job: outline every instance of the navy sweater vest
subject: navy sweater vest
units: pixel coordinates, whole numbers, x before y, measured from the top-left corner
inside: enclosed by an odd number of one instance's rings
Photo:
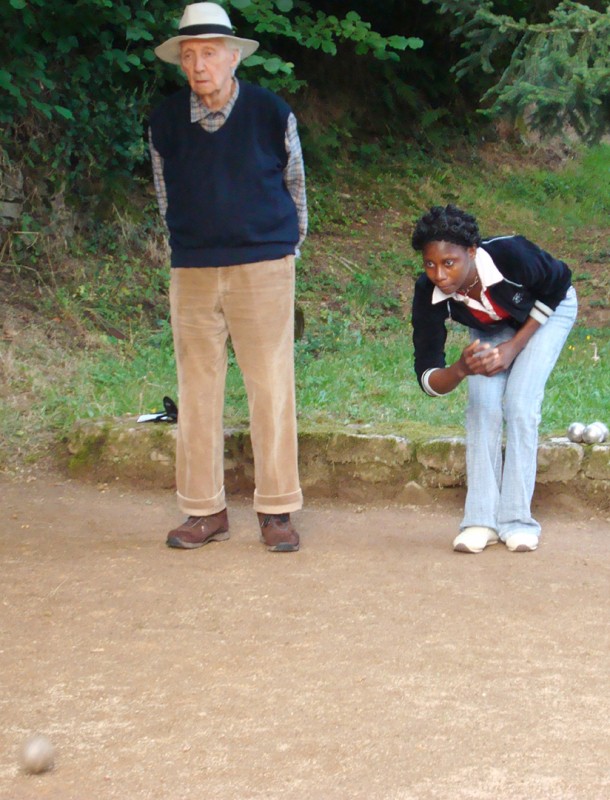
[[[168,98],[153,113],[150,121],[154,146],[163,159],[168,205],[166,216],[172,253],[172,267],[215,267],[277,259],[294,253],[299,234],[296,207],[282,177],[287,161],[285,134],[290,108],[283,100],[265,89],[241,82],[239,96],[227,120],[217,132],[209,133],[198,124],[190,122],[190,88],[186,87]]]

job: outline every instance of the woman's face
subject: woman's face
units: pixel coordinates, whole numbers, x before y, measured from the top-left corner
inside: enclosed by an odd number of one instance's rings
[[[469,285],[475,277],[475,261],[476,247],[465,248],[463,246],[444,241],[433,241],[428,243],[423,247],[422,252],[424,269],[429,279],[445,294],[450,295]]]

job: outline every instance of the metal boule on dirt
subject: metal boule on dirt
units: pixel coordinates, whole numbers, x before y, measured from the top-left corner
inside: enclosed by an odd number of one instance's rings
[[[28,739],[24,744],[21,753],[21,763],[24,770],[31,774],[39,774],[48,771],[54,767],[55,749],[49,738],[41,734],[36,734]]]
[[[582,435],[582,441],[588,444],[600,443],[604,441],[606,434],[603,427],[598,423],[592,423],[587,425]]]
[[[567,436],[570,441],[575,442],[581,442],[586,426],[584,423],[578,422],[574,422],[569,425],[567,432]]]

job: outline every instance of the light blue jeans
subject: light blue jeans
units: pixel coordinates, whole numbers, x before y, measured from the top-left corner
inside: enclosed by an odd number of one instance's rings
[[[545,385],[576,318],[577,302],[575,289],[571,286],[565,298],[545,324],[539,328],[507,370],[492,377],[477,375],[468,377],[468,403],[466,413],[466,436],[467,492],[464,515],[460,530],[473,525],[493,528],[504,542],[516,530],[540,534],[540,525],[531,515],[531,501],[535,486],[537,460],[538,428]],[[506,325],[500,325],[490,333],[470,329],[471,341],[477,338],[493,347],[513,337],[516,331]],[[507,431],[503,464],[502,449],[504,423]]]

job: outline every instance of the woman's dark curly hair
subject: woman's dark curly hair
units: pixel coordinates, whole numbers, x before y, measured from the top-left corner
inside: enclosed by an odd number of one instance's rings
[[[421,251],[425,245],[432,241],[445,241],[460,245],[467,248],[479,245],[482,241],[475,217],[461,210],[454,205],[450,204],[445,207],[439,206],[434,206],[417,221],[411,242],[414,250]]]

